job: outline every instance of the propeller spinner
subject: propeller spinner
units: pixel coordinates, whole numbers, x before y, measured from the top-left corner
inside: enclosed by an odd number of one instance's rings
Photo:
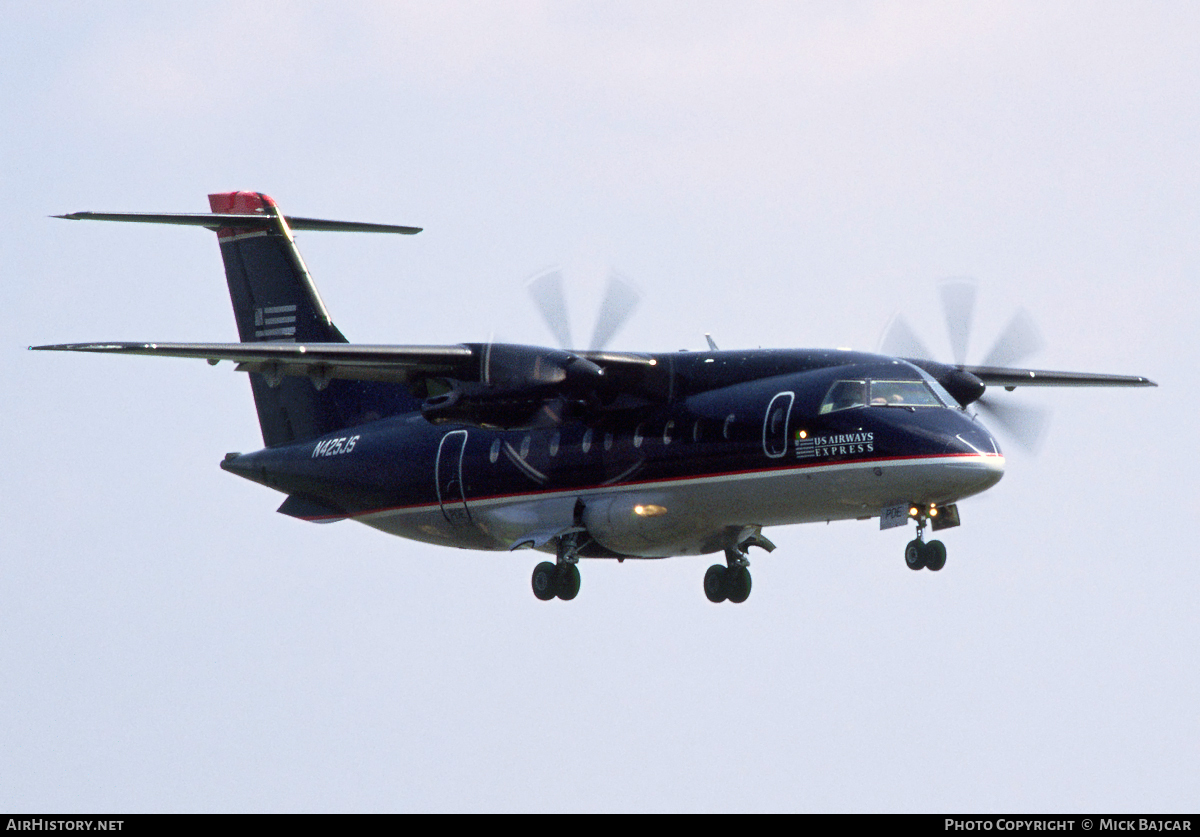
[[[954,380],[941,382],[965,406],[974,402],[998,426],[1027,450],[1036,452],[1049,421],[1050,411],[1027,404],[999,403],[992,399],[982,397],[985,386],[965,369],[972,326],[977,287],[975,282],[968,280],[948,280],[940,284],[939,290],[954,363],[949,369]],[[993,367],[1013,366],[1042,350],[1044,342],[1031,316],[1023,309],[1018,309],[984,358],[982,366]],[[908,359],[938,362],[902,316],[896,314],[881,341],[881,353]]]

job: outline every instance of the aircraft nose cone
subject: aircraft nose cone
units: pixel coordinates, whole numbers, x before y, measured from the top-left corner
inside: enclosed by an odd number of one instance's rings
[[[955,433],[949,443],[955,452],[988,456],[1003,456],[1003,452],[994,436],[982,425],[970,417],[963,415],[955,428]]]
[[[984,491],[999,482],[1004,473],[1005,459],[997,441],[984,427],[964,414],[948,441],[949,453],[955,454],[955,460],[949,465],[960,496],[964,497]]]

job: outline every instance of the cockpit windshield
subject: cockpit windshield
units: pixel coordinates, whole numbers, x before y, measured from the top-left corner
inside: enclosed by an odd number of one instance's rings
[[[819,408],[820,415],[858,407],[873,406],[917,407],[942,407],[947,406],[924,381],[900,380],[844,380],[833,383]]]
[[[870,382],[871,406],[930,407],[940,407],[944,406],[929,387],[922,381],[882,381],[874,380]]]
[[[830,388],[819,409],[819,414],[824,414],[853,408],[866,406],[867,400],[867,382],[863,380],[845,380],[835,382]]]

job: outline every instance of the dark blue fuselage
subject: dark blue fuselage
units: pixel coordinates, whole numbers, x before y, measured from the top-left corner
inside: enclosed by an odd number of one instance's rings
[[[470,548],[507,549],[527,538],[537,547],[539,538],[591,518],[592,555],[649,556],[715,551],[729,527],[869,517],[894,502],[948,503],[991,486],[1002,474],[1003,456],[989,432],[957,406],[861,405],[834,410],[826,401],[838,381],[922,381],[928,377],[903,360],[847,351],[763,350],[657,355],[655,388],[663,397],[632,404],[615,404],[579,417],[555,420],[551,408],[528,427],[508,430],[429,422],[418,413],[389,416],[316,439],[226,458],[223,468],[291,495],[286,512],[315,520],[351,517],[407,537]]]

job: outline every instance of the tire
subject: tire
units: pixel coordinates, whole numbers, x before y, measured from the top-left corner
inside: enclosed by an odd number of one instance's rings
[[[947,554],[946,548],[941,541],[935,540],[926,544],[924,557],[925,565],[928,569],[935,572],[941,570],[944,566],[946,562]]]
[[[726,567],[719,565],[712,565],[707,571],[704,578],[704,591],[708,599],[714,603],[719,603],[725,600],[727,596],[724,580],[727,572]]]
[[[557,592],[555,564],[550,562],[542,562],[535,567],[532,577],[532,588],[535,595],[539,600],[547,601],[555,597]]]
[[[925,566],[925,557],[926,553],[923,542],[919,540],[912,540],[906,546],[904,555],[906,564],[911,570],[922,570]]]
[[[751,593],[752,582],[749,570],[745,567],[738,567],[726,571],[725,580],[725,587],[729,601],[735,603],[744,603]]]
[[[566,601],[574,599],[578,594],[580,587],[581,579],[577,565],[569,562],[558,566],[556,570],[556,594],[559,599]]]

